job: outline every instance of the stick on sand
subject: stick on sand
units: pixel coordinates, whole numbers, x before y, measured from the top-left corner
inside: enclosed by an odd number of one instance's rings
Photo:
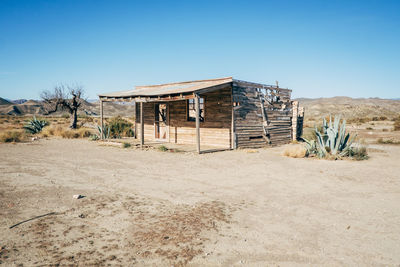
[[[45,214],[34,217],[24,221],[22,221],[9,227],[9,229],[11,229],[23,223],[36,219],[47,216],[51,215],[55,215],[57,213],[55,212],[51,212],[46,214]]]

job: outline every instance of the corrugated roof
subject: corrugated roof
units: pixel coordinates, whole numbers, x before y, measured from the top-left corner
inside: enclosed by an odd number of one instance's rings
[[[156,85],[138,86],[133,90],[114,92],[109,93],[99,94],[99,97],[117,97],[115,98],[124,97],[152,96],[159,96],[164,95],[186,93],[191,92],[216,86],[229,83],[233,81],[232,77],[227,77],[223,78],[216,79],[180,82],[172,83]]]

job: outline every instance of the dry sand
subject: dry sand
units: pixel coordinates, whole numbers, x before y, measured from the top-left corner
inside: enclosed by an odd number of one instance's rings
[[[371,159],[367,161],[330,161],[310,159],[294,159],[281,156],[282,148],[264,149],[252,151],[230,151],[199,155],[191,153],[175,153],[106,147],[86,140],[64,140],[54,139],[25,144],[0,144],[0,262],[6,266],[22,264],[26,266],[51,265],[139,265],[167,266],[176,265],[207,266],[250,266],[329,265],[398,266],[400,262],[400,146],[382,146],[370,153]],[[29,221],[9,229],[15,223],[50,212],[55,214]],[[80,199],[72,199],[73,194],[85,195]]]

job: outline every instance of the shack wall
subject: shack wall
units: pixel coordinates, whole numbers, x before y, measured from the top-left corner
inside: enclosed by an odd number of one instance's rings
[[[278,145],[288,143],[292,140],[292,110],[290,98],[290,93],[284,92],[277,98],[273,96],[268,104],[265,100],[262,106],[260,97],[261,92],[257,88],[249,86],[242,86],[239,84],[233,84],[233,102],[235,103],[234,112],[234,123],[236,143],[236,147],[241,148],[254,148],[267,146],[268,143],[264,137],[264,127],[267,132],[267,137],[271,145]],[[264,106],[265,119],[263,119],[262,107]]]
[[[227,148],[231,148],[231,132],[232,110],[231,111],[232,101],[231,86],[225,87],[227,88],[199,95],[205,99],[204,104],[204,122],[200,122],[200,139],[201,145],[208,146],[214,146]],[[166,142],[181,144],[196,144],[196,130],[195,121],[187,121],[187,101],[185,100],[168,102],[168,122],[169,134]],[[155,103],[144,103],[144,136],[145,140],[155,141],[155,127],[154,123]],[[139,108],[136,109],[137,118],[140,118]],[[137,129],[140,129],[140,120],[137,119]],[[140,131],[137,136],[140,137]]]
[[[266,146],[267,144],[263,136],[263,121],[261,112],[261,105],[257,91],[253,88],[243,87],[236,85],[234,85],[232,90],[234,106],[234,129],[235,133],[236,147],[241,148],[257,148]]]

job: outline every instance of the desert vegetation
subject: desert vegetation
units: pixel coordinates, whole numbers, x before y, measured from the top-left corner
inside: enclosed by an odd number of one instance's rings
[[[0,142],[4,143],[19,142],[23,141],[26,139],[26,135],[22,132],[17,130],[11,130],[9,131],[1,132],[0,135]]]
[[[78,115],[78,111],[82,105],[84,92],[82,87],[77,85],[73,86],[67,85],[59,85],[54,88],[53,91],[46,90],[41,93],[41,97],[45,106],[48,115],[49,114],[54,113],[60,110],[67,111],[71,116],[71,123],[70,128],[75,129],[77,128]]]
[[[305,156],[317,156],[318,158],[337,159],[348,157],[359,160],[368,158],[367,152],[366,148],[359,145],[355,146],[352,145],[357,135],[355,134],[352,135],[346,132],[346,120],[341,120],[341,116],[336,116],[333,121],[330,116],[329,123],[324,117],[323,122],[321,127],[315,127],[310,139],[304,138],[305,144]]]
[[[24,129],[29,133],[31,134],[35,134],[40,133],[43,129],[43,128],[49,124],[49,122],[45,120],[42,120],[38,119],[34,116],[33,118],[29,120],[27,124],[24,125]]]
[[[99,126],[100,122],[99,118],[88,116],[79,116],[79,121],[75,129],[70,128],[70,120],[69,116],[61,115],[62,116],[21,117],[2,115],[4,116],[0,116],[0,142],[4,143],[9,142],[23,142],[33,139],[42,138],[59,137],[68,139],[87,138],[94,141],[100,139],[101,130]],[[133,128],[134,124],[129,118],[124,118],[120,116],[110,118],[106,118],[106,133],[108,133],[107,138],[121,138],[134,136]]]

